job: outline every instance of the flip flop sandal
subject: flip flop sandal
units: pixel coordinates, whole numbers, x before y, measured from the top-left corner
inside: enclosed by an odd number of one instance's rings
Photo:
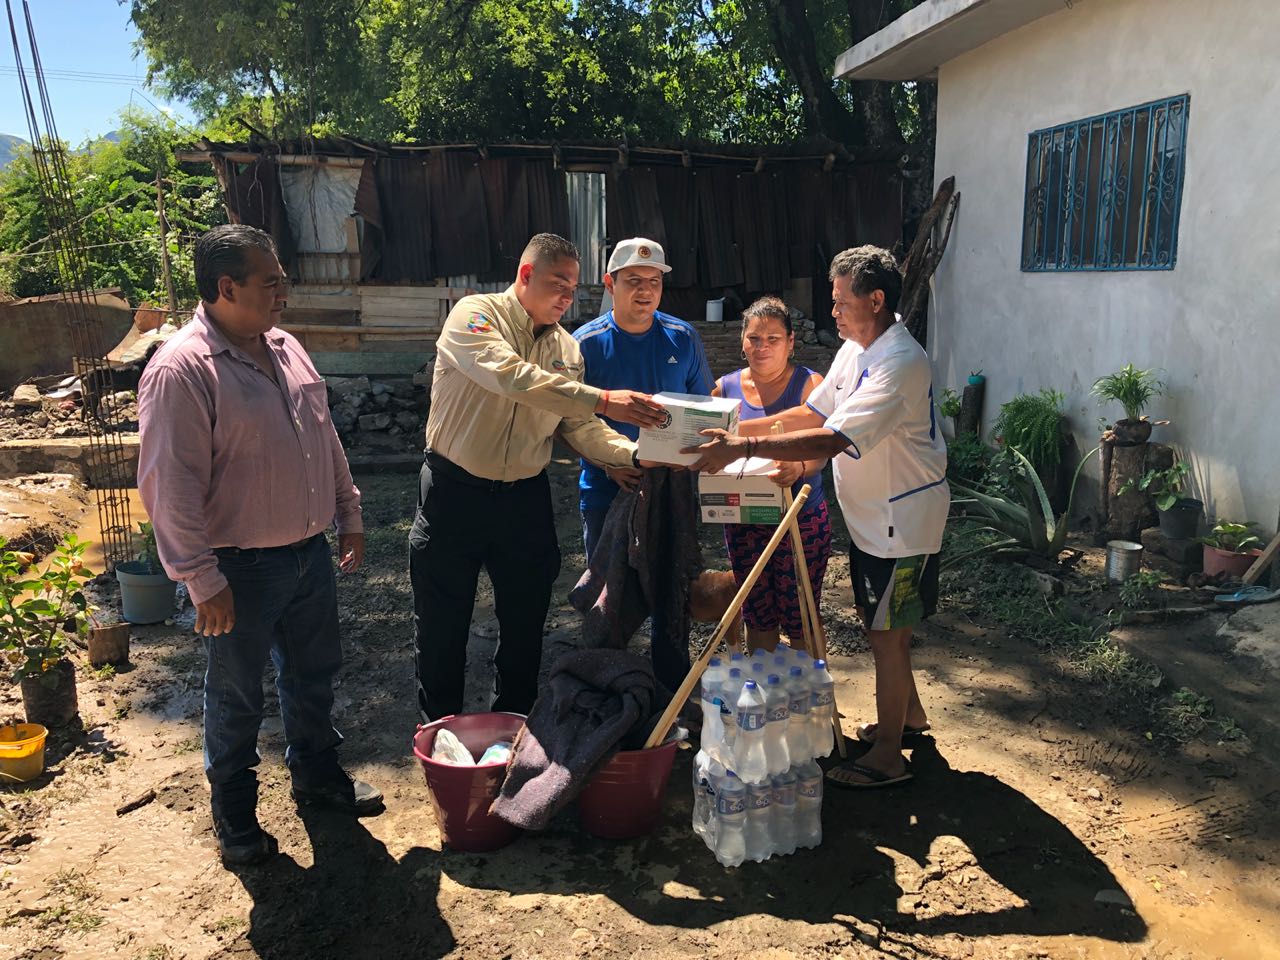
[[[1225,605],[1234,605],[1264,603],[1280,599],[1280,590],[1270,590],[1261,586],[1256,585],[1243,587],[1233,593],[1216,595],[1214,599],[1217,603]]]
[[[857,739],[868,744],[875,744],[875,733],[873,728],[878,725],[874,723],[865,723],[859,725],[855,730]],[[922,727],[904,726],[902,740],[904,744],[910,739],[917,738],[932,730],[931,725],[926,722]]]
[[[856,762],[851,762],[834,767],[825,774],[825,780],[835,786],[852,790],[875,789],[904,784],[915,778],[908,764],[901,775],[893,776]],[[859,774],[866,778],[868,782],[853,782],[833,777],[832,774],[842,770]]]

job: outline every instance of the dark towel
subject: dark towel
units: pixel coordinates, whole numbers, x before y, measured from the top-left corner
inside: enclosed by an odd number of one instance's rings
[[[631,638],[654,610],[663,610],[667,635],[654,641],[682,646],[687,653],[690,619],[688,604],[690,582],[704,570],[697,528],[696,480],[694,472],[655,468],[646,470],[638,493],[619,492],[609,510],[588,568],[570,594],[570,602],[583,616],[583,638],[586,646],[625,649]]]
[[[651,667],[646,658],[619,650],[575,650],[561,656],[551,669],[548,685],[536,701],[523,728],[515,739],[504,782],[489,812],[522,829],[544,829],[556,812],[568,804],[623,744],[638,748],[654,723],[655,704],[667,702],[657,693]]]

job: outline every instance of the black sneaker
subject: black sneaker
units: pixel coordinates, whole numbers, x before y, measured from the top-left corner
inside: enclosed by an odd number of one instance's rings
[[[238,833],[231,833],[229,825],[224,822],[215,822],[215,833],[217,837],[222,861],[227,867],[256,865],[269,859],[278,853],[278,843],[275,838],[255,825],[252,829]]]
[[[292,789],[293,798],[298,805],[322,808],[357,816],[361,816],[379,812],[383,807],[383,796],[380,790],[367,783],[353,778],[343,770],[344,781],[320,785],[299,786],[296,781]]]

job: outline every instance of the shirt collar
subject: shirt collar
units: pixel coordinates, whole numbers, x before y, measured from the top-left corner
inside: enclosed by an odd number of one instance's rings
[[[195,308],[192,319],[199,324],[194,335],[203,341],[208,349],[211,357],[224,352],[238,351],[211,319],[207,315],[202,301]],[[285,342],[285,333],[274,327],[263,335],[270,346],[278,348]]]
[[[860,348],[860,358],[865,363],[869,363],[891,349],[905,332],[910,336],[902,322],[898,320],[892,324],[866,348]]]
[[[533,320],[518,299],[514,285],[512,283],[501,296],[507,301],[510,318],[522,325],[526,333],[532,333],[533,327]]]

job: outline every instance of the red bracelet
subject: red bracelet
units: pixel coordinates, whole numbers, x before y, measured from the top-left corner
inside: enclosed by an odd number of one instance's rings
[[[609,404],[610,391],[606,389],[602,391],[602,395],[601,400],[603,405],[606,411]]]

